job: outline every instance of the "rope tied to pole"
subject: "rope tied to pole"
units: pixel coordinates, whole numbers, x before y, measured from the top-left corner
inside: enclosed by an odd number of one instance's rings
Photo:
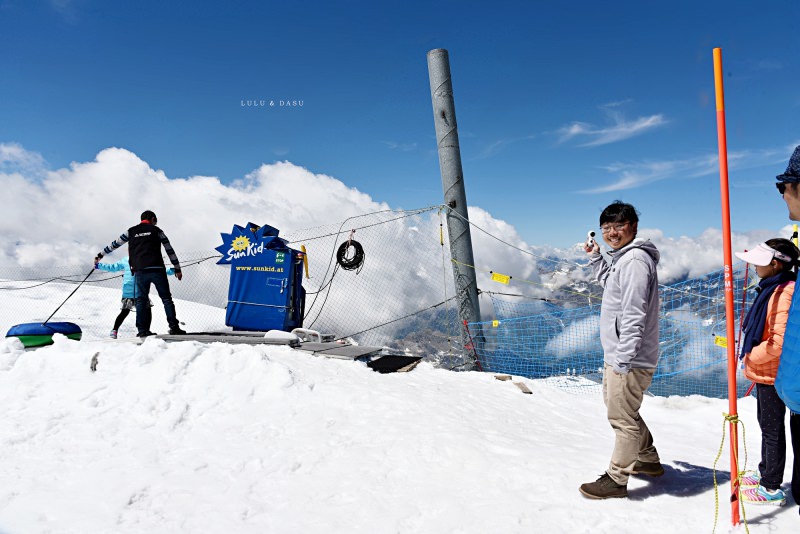
[[[722,436],[719,449],[713,463],[713,478],[714,484],[715,506],[714,527],[713,525],[712,534],[715,532],[719,517],[719,505],[718,484],[716,474],[716,466],[723,453],[726,435],[726,423],[732,425],[740,425],[741,423],[745,470],[738,470],[739,461],[737,456],[733,459],[737,468],[735,487],[731,489],[731,494],[730,499],[731,503],[742,503],[741,496],[741,481],[746,472],[747,459],[746,438],[746,432],[744,423],[740,420],[738,414],[729,414],[723,412],[722,431]],[[741,506],[742,516],[742,521],[745,527],[745,531],[749,534],[749,530],[746,517],[744,506]]]

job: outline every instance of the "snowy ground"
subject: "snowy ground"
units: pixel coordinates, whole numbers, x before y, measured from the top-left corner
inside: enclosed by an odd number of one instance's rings
[[[629,498],[595,502],[580,496],[578,485],[595,479],[607,465],[613,440],[599,396],[578,395],[527,379],[532,396],[488,374],[447,372],[422,364],[409,373],[382,375],[357,362],[329,360],[286,348],[147,340],[143,345],[107,341],[91,336],[76,343],[58,335],[56,345],[25,352],[14,338],[0,344],[0,533],[327,533],[640,533],[711,532],[719,502],[717,532],[745,532],[730,527],[728,445],[718,463],[719,498],[715,499],[712,468],[720,447],[727,401],[699,397],[647,398],[642,409],[668,471],[661,479],[631,478]],[[790,499],[786,507],[746,507],[750,533],[799,532],[798,508]],[[746,432],[748,467],[757,465],[760,440],[753,397],[738,404]],[[97,372],[89,371],[93,355],[98,354]],[[153,316],[164,315],[157,305]]]

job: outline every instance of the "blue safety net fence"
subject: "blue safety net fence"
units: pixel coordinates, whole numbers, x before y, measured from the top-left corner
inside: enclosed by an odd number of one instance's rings
[[[557,386],[580,392],[598,392],[602,381],[603,353],[599,336],[600,294],[590,305],[568,309],[545,302],[491,296],[497,320],[470,324],[477,356],[483,370],[546,380]],[[726,313],[723,269],[704,276],[660,287],[660,316],[659,327],[660,359],[650,392],[660,396],[695,394],[720,398],[727,397]],[[757,282],[752,268],[747,271],[749,281],[745,279],[745,264],[737,264],[733,269],[735,309],[735,330],[738,338],[742,311],[748,309],[755,292],[742,289]],[[743,397],[750,384],[738,370],[737,393]]]

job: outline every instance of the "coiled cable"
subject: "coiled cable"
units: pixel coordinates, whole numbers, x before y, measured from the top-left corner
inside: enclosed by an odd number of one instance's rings
[[[342,243],[338,249],[336,255],[338,264],[345,270],[349,271],[358,269],[357,274],[363,266],[365,255],[362,245],[358,242],[352,239]],[[351,247],[353,251],[351,256]]]

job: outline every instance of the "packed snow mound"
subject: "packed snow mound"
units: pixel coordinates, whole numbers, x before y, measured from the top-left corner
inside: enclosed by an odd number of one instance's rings
[[[606,467],[613,440],[599,396],[575,396],[539,382],[523,380],[534,393],[525,396],[511,381],[501,382],[491,374],[450,372],[422,363],[410,373],[378,374],[362,363],[317,357],[286,347],[168,342],[150,337],[141,345],[119,341],[71,341],[57,334],[54,345],[26,352],[15,338],[0,343],[0,457],[0,534],[71,533],[382,533],[678,532],[712,528],[714,513],[713,462],[719,448],[725,401],[696,397],[675,399],[647,398],[643,409],[668,473],[659,479],[632,478],[628,500],[591,501],[578,494],[578,485],[594,479]],[[792,531],[798,519],[795,506],[777,510],[749,509],[750,532]],[[752,398],[740,403],[751,456],[757,456],[759,439]],[[721,533],[729,530],[727,470],[719,471]],[[727,456],[717,466],[728,468]]]

